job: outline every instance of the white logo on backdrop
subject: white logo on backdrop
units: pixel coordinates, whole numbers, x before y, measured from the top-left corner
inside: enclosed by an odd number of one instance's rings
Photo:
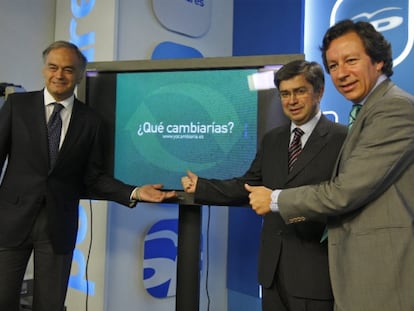
[[[355,20],[361,19],[369,21],[378,31],[382,32],[395,29],[403,25],[405,12],[408,11],[406,24],[408,28],[407,33],[406,43],[400,54],[393,58],[393,63],[394,67],[399,65],[411,52],[414,42],[414,7],[411,0],[407,0],[407,8],[393,6],[391,7],[384,7],[380,9],[373,10],[372,12],[365,11],[348,18]],[[334,25],[338,21],[337,14],[339,9],[346,0],[338,0],[333,7],[330,18],[330,26]],[[379,18],[378,15],[385,12],[389,12],[390,16]],[[373,6],[378,6],[378,2],[374,2]],[[363,3],[366,7],[367,2]],[[401,11],[401,15],[397,14]]]

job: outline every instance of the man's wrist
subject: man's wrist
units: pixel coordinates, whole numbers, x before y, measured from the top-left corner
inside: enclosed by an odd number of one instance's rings
[[[270,210],[273,212],[279,212],[278,199],[279,195],[282,190],[278,189],[277,189],[273,191],[272,190],[271,197]]]
[[[131,195],[131,200],[134,201],[141,201],[140,191],[140,187],[136,187],[133,191]]]

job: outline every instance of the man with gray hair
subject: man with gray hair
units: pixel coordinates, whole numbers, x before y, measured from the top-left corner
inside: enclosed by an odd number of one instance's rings
[[[78,100],[74,95],[75,86],[82,80],[86,66],[86,59],[76,46],[66,41],[56,41],[43,51],[44,66],[42,71],[46,88],[40,91],[10,94],[0,111],[0,168],[8,158],[8,162],[0,189],[0,310],[19,311],[20,290],[28,261],[33,250],[34,266],[34,284],[33,311],[63,311],[78,225],[78,207],[80,198],[96,198],[114,201],[133,208],[138,201],[160,202],[167,198],[175,196],[174,192],[161,192],[162,184],[137,186],[128,185],[108,175],[104,170],[104,160],[102,134],[102,121],[92,109]]]

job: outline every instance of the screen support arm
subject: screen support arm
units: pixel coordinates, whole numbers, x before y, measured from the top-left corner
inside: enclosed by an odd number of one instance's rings
[[[176,300],[176,306],[175,310],[180,311],[195,311],[199,310],[200,294],[200,248],[202,216],[201,215],[201,205],[185,205],[179,204],[178,236],[177,267]]]

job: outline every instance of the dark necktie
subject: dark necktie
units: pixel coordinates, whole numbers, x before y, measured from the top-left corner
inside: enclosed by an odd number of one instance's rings
[[[62,124],[62,120],[60,114],[60,112],[63,107],[64,106],[58,103],[53,103],[54,109],[51,115],[47,124],[48,135],[49,147],[49,158],[50,168],[53,168],[59,151],[60,138],[61,134]]]
[[[352,126],[356,119],[357,115],[362,107],[362,105],[358,104],[354,104],[352,107],[351,111],[349,115],[348,129],[349,128],[350,130]]]
[[[301,140],[301,136],[305,133],[300,128],[296,128],[293,130],[294,136],[294,137],[289,147],[288,153],[289,157],[288,166],[290,171],[296,161],[302,150]]]

